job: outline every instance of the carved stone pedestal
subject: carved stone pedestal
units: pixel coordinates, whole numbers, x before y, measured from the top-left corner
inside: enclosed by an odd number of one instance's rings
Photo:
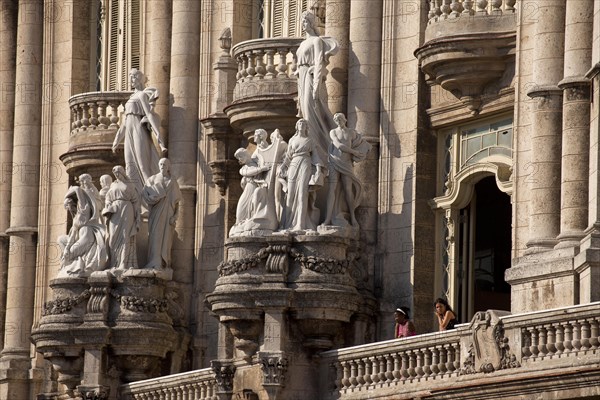
[[[59,375],[58,380],[63,386],[60,391],[71,397],[79,396],[85,399],[118,399],[117,387],[123,383],[150,378],[160,374],[169,352],[178,351],[178,335],[172,326],[173,322],[169,315],[169,303],[165,296],[165,291],[169,277],[166,273],[150,270],[128,270],[116,277],[109,271],[94,272],[87,280],[79,278],[54,279],[51,284],[55,299],[45,304],[43,317],[31,336],[37,350],[49,360]]]
[[[220,276],[213,292],[206,297],[211,309],[234,338],[229,345],[235,349],[232,361],[238,365],[233,381],[233,395],[244,396],[243,389],[251,390],[262,398],[274,399],[293,395],[298,388],[287,385],[285,377],[289,359],[294,357],[295,363],[290,373],[312,379],[315,372],[311,365],[311,358],[316,352],[352,344],[345,342],[347,327],[364,302],[353,276],[362,276],[354,270],[362,268],[355,260],[355,255],[359,253],[356,240],[342,235],[301,235],[278,234],[264,237],[241,237],[231,238],[226,242],[227,258],[218,268]]]

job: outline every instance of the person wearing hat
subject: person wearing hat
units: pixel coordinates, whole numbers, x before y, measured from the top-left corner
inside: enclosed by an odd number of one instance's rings
[[[410,321],[409,312],[410,309],[407,307],[400,307],[395,310],[394,316],[395,320],[395,327],[394,334],[395,338],[399,338],[408,337],[416,335],[416,330],[414,325],[412,321]]]

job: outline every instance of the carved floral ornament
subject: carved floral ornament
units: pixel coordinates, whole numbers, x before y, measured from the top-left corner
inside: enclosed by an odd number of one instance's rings
[[[222,263],[216,268],[219,272],[219,276],[227,276],[246,271],[253,268],[257,268],[260,262],[267,259],[272,255],[289,255],[294,261],[298,262],[303,269],[307,269],[317,273],[328,274],[342,274],[346,273],[352,264],[354,257],[349,257],[348,259],[342,260],[329,257],[323,257],[317,254],[311,255],[305,255],[301,252],[287,246],[270,246],[260,250],[252,256],[236,260],[230,260]],[[288,272],[283,270],[276,271],[269,267],[269,272]],[[280,259],[279,264],[283,263]]]
[[[271,354],[267,353],[265,354],[261,353],[260,363],[263,374],[263,384],[268,385],[274,385],[285,386],[285,377],[288,365],[288,360],[280,354]]]

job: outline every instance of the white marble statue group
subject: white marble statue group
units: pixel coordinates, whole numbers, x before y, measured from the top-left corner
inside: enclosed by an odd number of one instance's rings
[[[338,51],[338,43],[332,38],[319,36],[316,30],[315,14],[306,11],[301,18],[306,37],[297,50],[298,103],[302,117],[296,124],[296,131],[287,144],[276,129],[271,135],[271,143],[267,143],[267,132],[262,129],[256,130],[253,137],[257,147],[251,156],[245,148],[238,149],[235,154],[242,166],[241,170],[243,191],[237,206],[236,223],[230,230],[229,237],[264,235],[279,232],[317,234],[348,227],[358,227],[355,211],[360,202],[362,186],[353,171],[353,164],[364,159],[372,146],[355,130],[346,126],[347,120],[342,112],[332,116],[327,105],[327,95],[324,82],[328,59]],[[328,185],[324,218],[317,204],[317,190]]]
[[[61,268],[57,277],[88,277],[92,272],[109,269],[117,273],[125,270],[138,268],[136,239],[147,209],[148,229],[148,246],[147,261],[143,269],[163,270],[170,267],[172,242],[182,196],[176,179],[172,176],[169,159],[160,157],[152,139],[152,130],[163,153],[167,151],[160,139],[159,120],[153,109],[153,102],[158,96],[157,90],[144,88],[145,78],[142,72],[134,69],[130,72],[130,82],[134,92],[125,105],[125,120],[117,132],[113,145],[113,152],[124,138],[125,168],[116,165],[112,170],[114,181],[108,174],[100,177],[101,191],[95,187],[89,174],[79,175],[79,186],[71,186],[65,196],[64,205],[72,217],[72,226],[68,235],[62,235],[58,240],[61,250]]]

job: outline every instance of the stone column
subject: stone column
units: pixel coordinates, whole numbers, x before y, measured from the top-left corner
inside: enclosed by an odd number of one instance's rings
[[[5,318],[6,278],[8,266],[9,244],[9,237],[4,233],[10,224],[10,204],[12,173],[12,154],[13,140],[15,92],[15,67],[17,32],[17,2],[6,2],[0,9],[0,49],[0,116],[0,173],[0,326],[4,327]],[[0,350],[3,346],[4,338],[4,329],[0,329]]]
[[[588,206],[589,133],[590,113],[590,96],[589,81],[585,76],[591,65],[591,54],[593,22],[593,0],[568,0],[566,7],[564,68],[564,78],[558,85],[563,91],[563,128],[562,151],[561,186],[561,213],[559,242],[556,248],[578,246],[580,241],[584,236],[584,231],[587,226]]]
[[[36,259],[40,146],[42,87],[43,0],[38,0],[19,1],[18,12],[16,71],[16,94],[14,112],[13,162],[15,168],[12,183],[10,227],[6,232],[10,237],[11,252],[8,265],[7,297],[4,346],[0,360],[0,368],[3,372],[0,379],[0,398],[14,399],[27,398],[27,387],[30,347],[30,338],[33,316]]]
[[[333,38],[337,40],[340,46],[339,52],[334,56],[330,58],[330,62],[328,66],[329,74],[326,81],[329,108],[332,113],[340,112],[347,113],[348,58],[349,42],[350,0],[328,0],[326,4],[325,25],[325,35]]]
[[[361,230],[361,242],[366,245],[359,251],[363,253],[359,262],[362,267],[367,269],[366,273],[370,276],[374,275],[378,235],[379,147],[380,121],[379,114],[380,110],[381,52],[382,25],[383,11],[383,0],[352,0],[350,6],[350,23],[348,65],[348,91],[347,108],[348,126],[353,127],[364,136],[373,146],[365,161],[355,165],[355,173],[363,185],[363,194],[361,204],[357,211],[357,217]],[[365,303],[363,312],[367,316],[369,308]]]
[[[560,182],[562,107],[562,92],[557,85],[563,76],[565,5],[564,0],[546,0],[536,2],[539,8],[534,44],[533,74],[535,86],[527,93],[536,103],[532,119],[531,138],[532,151],[530,211],[528,253],[548,250],[556,246],[560,225]]]
[[[194,257],[195,226],[196,164],[198,141],[199,67],[200,15],[200,2],[196,0],[173,0],[170,89],[173,96],[173,102],[169,104],[169,150],[173,174],[177,178],[183,197],[179,207],[179,216],[176,227],[177,239],[173,242],[172,259],[174,274],[173,279],[180,284],[181,293],[177,301],[181,303],[186,313],[184,321],[190,321]]]
[[[162,0],[160,1],[151,1],[147,2],[150,9],[150,17],[148,24],[150,31],[149,56],[150,59],[148,71],[143,71],[148,77],[148,86],[158,88],[160,96],[155,105],[155,110],[161,119],[161,131],[162,139],[168,147],[169,109],[169,104],[171,103],[170,94],[169,81],[171,62],[171,44],[172,0]]]

